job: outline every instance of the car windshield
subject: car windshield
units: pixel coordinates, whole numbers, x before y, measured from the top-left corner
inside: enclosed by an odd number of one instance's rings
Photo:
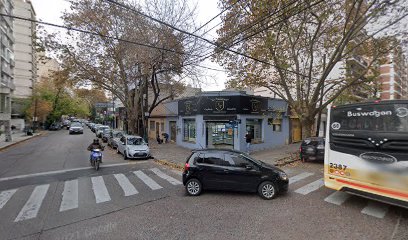
[[[139,137],[140,138],[134,137],[132,138],[128,138],[127,140],[127,144],[130,145],[143,145],[145,143],[143,139]]]
[[[109,130],[109,127],[103,126],[105,127],[101,127],[98,129],[102,131]]]
[[[80,123],[76,122],[74,123],[73,124],[72,122],[71,127],[81,127],[82,125]]]
[[[110,133],[112,131],[109,129],[103,129],[103,133],[105,134],[106,133]]]
[[[118,138],[122,137],[123,133],[121,132],[114,132],[113,135],[114,138]]]

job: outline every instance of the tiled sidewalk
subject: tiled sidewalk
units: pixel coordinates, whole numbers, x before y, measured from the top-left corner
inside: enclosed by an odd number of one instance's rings
[[[191,154],[191,150],[179,146],[174,143],[160,144],[153,140],[152,139],[149,143],[152,154],[153,157],[158,160],[165,160],[170,162],[179,164],[183,165],[185,162],[187,157]],[[255,152],[250,155],[255,158],[263,161],[267,163],[274,164],[280,159],[288,157],[292,154],[298,152],[300,144],[296,143],[296,144],[285,145],[270,149]]]
[[[3,133],[0,137],[0,150],[2,150],[12,146],[20,142],[26,141],[27,140],[31,138],[43,134],[40,132],[35,134],[31,136],[27,136],[24,132],[17,132],[13,134],[12,135],[12,141],[10,142],[6,142],[5,139],[5,134]]]

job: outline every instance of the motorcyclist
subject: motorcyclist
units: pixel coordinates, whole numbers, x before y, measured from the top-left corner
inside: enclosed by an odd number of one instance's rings
[[[98,149],[103,150],[104,148],[104,147],[99,141],[99,139],[94,139],[92,143],[88,146],[87,150],[90,151],[95,150],[93,149]],[[92,158],[92,154],[91,152],[90,159],[91,160]],[[101,161],[102,163],[102,158]]]

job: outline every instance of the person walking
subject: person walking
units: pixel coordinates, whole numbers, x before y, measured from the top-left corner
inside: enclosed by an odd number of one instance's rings
[[[250,154],[250,150],[251,144],[253,138],[250,132],[248,130],[245,136],[246,144],[247,147],[246,148],[247,154]]]

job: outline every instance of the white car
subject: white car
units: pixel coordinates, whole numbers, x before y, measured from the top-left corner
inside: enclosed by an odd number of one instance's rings
[[[123,155],[125,160],[129,159],[130,158],[136,159],[141,158],[150,158],[151,156],[149,147],[142,137],[139,136],[125,135],[121,137],[117,147],[117,153],[121,154]]]
[[[105,130],[109,130],[110,128],[109,126],[103,125],[99,127],[98,127],[95,132],[96,136],[96,137],[101,138],[103,133]]]
[[[77,122],[74,122],[70,125],[69,130],[69,134],[73,134],[76,133],[83,134],[83,129],[82,124]]]

